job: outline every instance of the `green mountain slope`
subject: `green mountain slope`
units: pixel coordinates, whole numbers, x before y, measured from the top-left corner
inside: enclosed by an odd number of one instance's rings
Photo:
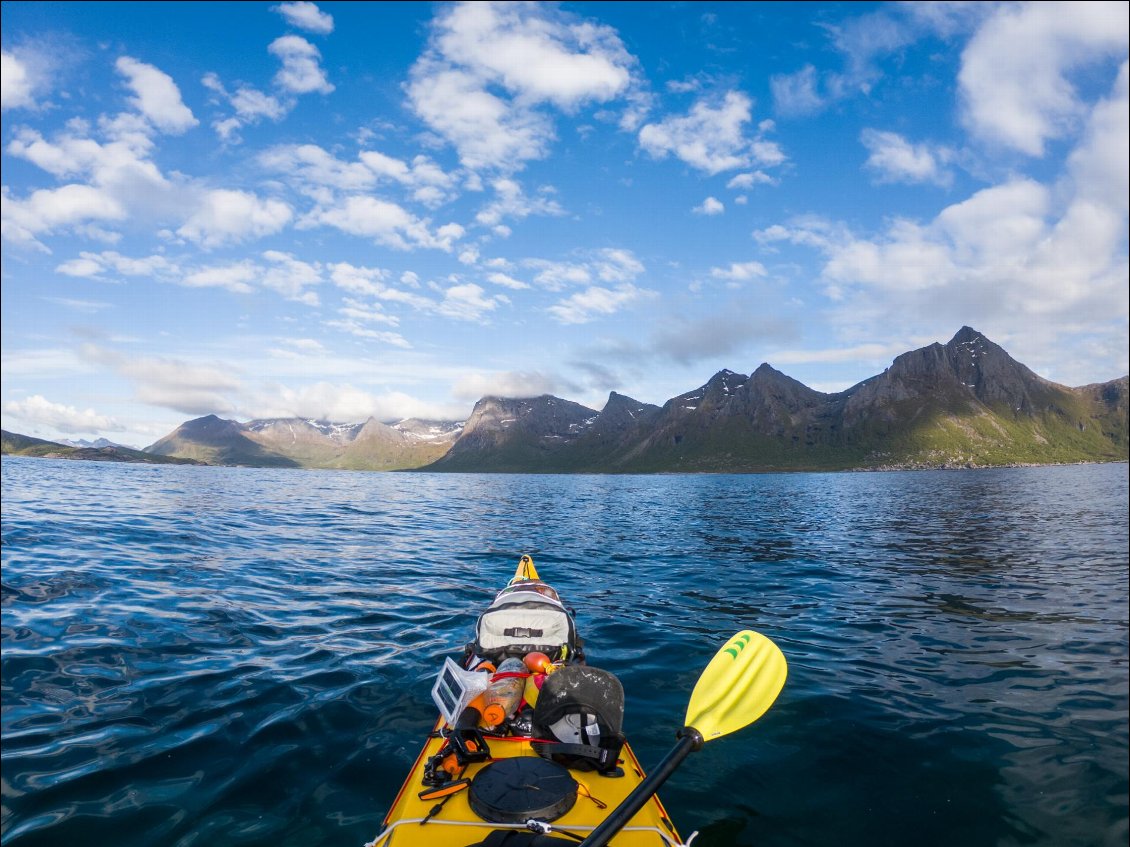
[[[201,464],[193,459],[158,456],[116,445],[101,447],[74,447],[40,439],[0,430],[0,452],[6,455],[16,455],[32,457],[77,459],[93,461],[107,461],[152,464]]]
[[[946,345],[936,344],[900,355],[886,371],[836,395],[818,392],[764,364],[749,377],[723,370],[704,385],[624,423],[615,394],[606,408],[577,438],[559,440],[553,449],[523,435],[516,437],[489,419],[478,422],[474,442],[459,440],[449,455],[428,470],[563,472],[733,472],[975,466],[1128,460],[1127,379],[1075,389],[1043,380],[975,330],[965,326]],[[620,417],[620,427],[601,426],[605,414]]]
[[[247,437],[238,423],[221,419],[213,414],[184,423],[171,433],[145,449],[146,454],[194,459],[208,464],[263,467],[300,467],[299,462],[264,447]]]
[[[194,458],[211,464],[262,467],[368,470],[398,470],[419,467],[437,459],[447,451],[459,430],[457,424],[440,422],[408,422],[404,432],[371,419],[362,424],[346,425],[291,418],[254,420],[244,424],[211,415],[184,423],[174,431],[145,450],[150,453]]]

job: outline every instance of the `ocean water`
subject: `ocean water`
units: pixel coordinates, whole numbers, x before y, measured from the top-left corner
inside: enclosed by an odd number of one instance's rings
[[[477,476],[142,466],[4,457],[2,464],[2,836],[4,845],[343,845],[357,847],[374,836],[435,715],[428,692],[442,660],[469,640],[476,616],[526,551],[576,610],[591,664],[617,673],[627,693],[625,728],[643,765],[654,765],[670,747],[698,672],[732,632],[749,626],[776,641],[789,661],[790,677],[777,703],[758,722],[691,757],[660,795],[684,837],[699,829],[696,845],[1126,845],[1128,840],[1128,490],[1126,465],[888,473],[727,476]]]

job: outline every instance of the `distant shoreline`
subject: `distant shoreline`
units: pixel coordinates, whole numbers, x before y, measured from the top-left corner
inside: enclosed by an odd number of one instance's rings
[[[846,468],[777,468],[718,470],[665,470],[648,472],[638,471],[550,471],[528,470],[452,471],[421,468],[382,470],[337,468],[283,467],[211,464],[195,460],[149,461],[144,459],[62,455],[57,453],[33,455],[5,452],[0,454],[3,458],[56,460],[71,462],[89,462],[93,464],[113,464],[159,466],[187,466],[204,468],[309,472],[314,471],[372,474],[432,474],[445,476],[464,475],[474,476],[489,475],[519,476],[689,476],[760,475],[785,474],[839,474],[929,471],[979,471],[983,470],[1130,464],[1128,459],[1094,460],[1082,460],[1066,462],[985,464],[944,464],[934,465],[916,464]]]

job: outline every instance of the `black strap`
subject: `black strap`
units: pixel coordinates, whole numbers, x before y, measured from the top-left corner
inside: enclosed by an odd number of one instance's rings
[[[504,629],[503,633],[506,637],[517,638],[529,638],[542,637],[544,633],[544,629],[535,629],[523,627],[513,627]]]
[[[538,755],[551,759],[557,755],[564,755],[580,757],[594,761],[600,771],[610,770],[616,767],[622,743],[618,743],[611,747],[562,742],[533,741],[530,746]]]

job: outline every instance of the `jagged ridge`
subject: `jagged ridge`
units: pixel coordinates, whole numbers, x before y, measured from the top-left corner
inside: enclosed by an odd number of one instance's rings
[[[1125,461],[1128,456],[1128,378],[1072,389],[1041,378],[974,329],[964,326],[948,343],[931,345],[899,355],[887,370],[840,393],[818,392],[763,363],[749,376],[723,369],[699,388],[655,406],[612,392],[601,412],[548,394],[533,398],[483,397],[465,423],[409,420],[389,426],[373,419],[356,425],[297,419],[258,420],[243,424],[211,415],[190,421],[145,450],[149,453],[220,464],[384,470],[420,468],[439,471],[554,472],[622,472],[820,470],[889,467],[942,467],[1090,461]]]

